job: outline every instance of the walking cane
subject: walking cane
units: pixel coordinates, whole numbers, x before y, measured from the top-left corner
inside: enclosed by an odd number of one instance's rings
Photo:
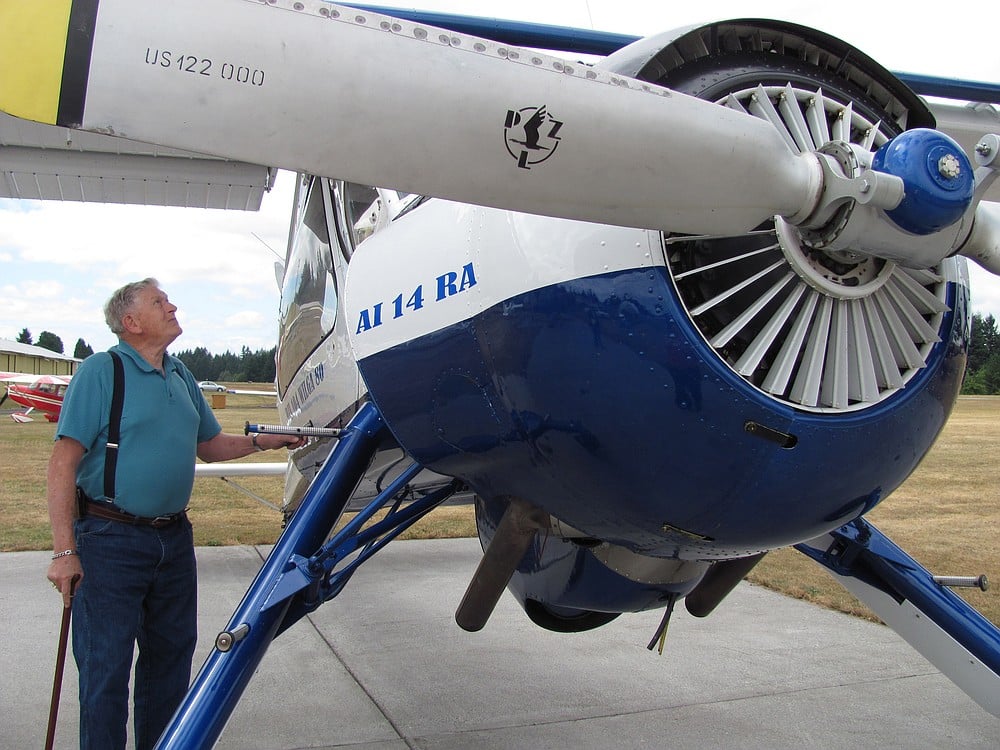
[[[45,750],[52,750],[53,746],[65,659],[71,613],[72,602],[74,591],[78,578],[74,577],[70,583],[70,606],[63,608],[53,686],[50,707],[46,740],[45,745]]]

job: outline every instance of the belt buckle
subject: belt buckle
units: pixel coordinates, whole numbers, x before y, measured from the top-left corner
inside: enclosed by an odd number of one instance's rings
[[[177,514],[167,514],[158,516],[151,519],[150,525],[155,527],[167,525],[177,519]]]

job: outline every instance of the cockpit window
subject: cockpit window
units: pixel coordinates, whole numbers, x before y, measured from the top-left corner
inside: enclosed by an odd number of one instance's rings
[[[347,182],[333,183],[333,199],[344,257],[349,260],[357,246],[375,232],[387,226],[393,219],[418,201],[422,197],[416,194],[406,193]]]
[[[384,208],[376,190],[371,187],[347,183],[347,206],[349,225],[352,229],[352,239],[355,247],[372,234],[379,225]]]
[[[326,224],[320,178],[313,178],[306,197],[304,210],[300,211],[293,245],[286,266],[279,310],[281,334],[277,358],[277,376],[279,393],[283,395],[296,372],[309,355],[334,327],[338,309],[336,280],[329,235]]]
[[[337,221],[341,235],[341,244],[345,257],[349,260],[358,244],[371,235],[378,228],[382,218],[384,207],[378,191],[374,187],[348,182],[341,182],[334,185],[334,199]]]

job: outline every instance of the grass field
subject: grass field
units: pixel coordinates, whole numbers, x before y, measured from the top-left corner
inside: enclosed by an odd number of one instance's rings
[[[1000,397],[962,397],[935,447],[915,473],[868,516],[879,528],[936,574],[960,575],[987,574],[995,586],[987,592],[956,590],[995,623],[1000,624],[1000,464],[992,462],[1000,455]],[[7,409],[0,418],[0,511],[5,522],[0,526],[0,551],[48,549],[51,545],[45,500],[45,471],[55,427],[40,418],[29,424],[18,425],[7,417]],[[195,485],[190,512],[198,545],[273,544],[280,532],[281,514],[243,495],[219,479],[198,478]],[[771,552],[749,577],[755,583],[863,617],[873,616],[819,567],[794,550]],[[445,507],[436,510],[405,534],[404,538],[473,536],[475,528],[471,507]],[[215,411],[226,432],[242,433],[244,422],[274,423],[277,411],[261,397],[227,395],[227,408]],[[279,506],[284,484],[280,476],[243,479],[242,485]],[[250,455],[245,461],[280,461],[278,452]]]

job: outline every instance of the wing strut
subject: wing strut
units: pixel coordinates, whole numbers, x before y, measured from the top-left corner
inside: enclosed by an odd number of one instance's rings
[[[953,682],[990,713],[1000,718],[1000,629],[945,586],[870,523],[862,519],[857,519],[828,535],[797,545],[796,549],[826,567],[842,585],[862,601]]]

